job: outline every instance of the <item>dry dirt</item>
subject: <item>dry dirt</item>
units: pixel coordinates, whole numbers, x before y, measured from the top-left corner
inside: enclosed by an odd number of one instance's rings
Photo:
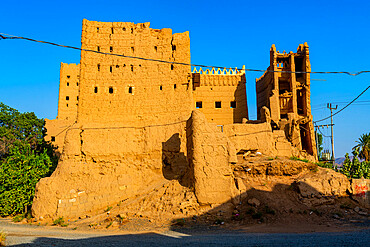
[[[370,226],[369,210],[359,205],[348,193],[348,181],[343,175],[328,169],[317,167],[315,164],[275,157],[275,158],[260,155],[244,156],[240,155],[237,162],[233,167],[235,182],[240,192],[232,201],[219,205],[205,206],[199,205],[191,188],[180,186],[178,180],[171,180],[156,187],[149,193],[129,201],[123,201],[112,207],[105,210],[94,216],[88,215],[75,219],[64,219],[67,228],[86,230],[98,229],[111,232],[128,231],[157,231],[185,229],[189,231],[198,231],[216,229],[237,229],[249,232],[324,232],[351,230],[366,228]],[[32,224],[41,225],[53,225],[52,220],[45,220],[39,221],[33,220]]]

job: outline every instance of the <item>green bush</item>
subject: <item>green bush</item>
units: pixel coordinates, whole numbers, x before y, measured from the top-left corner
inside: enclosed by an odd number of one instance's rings
[[[0,103],[0,216],[5,216],[23,213],[32,205],[32,201],[34,196],[36,183],[42,178],[51,174],[55,169],[57,162],[57,158],[54,154],[54,149],[51,144],[44,141],[45,131],[44,124],[44,120],[37,118],[34,113],[21,113],[14,109]]]
[[[361,178],[370,179],[370,162],[365,161],[361,162],[357,159],[359,152],[358,148],[355,148],[353,152],[352,153],[354,157],[353,156],[352,162],[350,159],[348,153],[346,153],[345,158],[341,172],[349,178],[354,178],[356,179]]]

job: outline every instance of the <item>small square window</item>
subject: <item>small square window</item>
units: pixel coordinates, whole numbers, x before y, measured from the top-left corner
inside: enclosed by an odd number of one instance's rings
[[[109,87],[109,93],[112,94],[113,94],[114,90],[113,91],[113,87]]]
[[[160,90],[164,89],[163,88],[161,84],[160,86]]]
[[[55,142],[55,136],[51,136],[51,141],[54,142]]]
[[[98,93],[98,87],[94,87],[94,93]]]
[[[68,101],[69,100],[69,96],[66,96],[66,100]]]
[[[230,108],[236,108],[236,101],[231,101],[230,104]]]
[[[69,82],[67,82],[67,86],[69,86]]]
[[[221,108],[221,101],[216,101],[215,104],[215,108]]]
[[[196,108],[202,108],[202,101],[197,101],[196,104]]]
[[[133,88],[130,86],[128,90],[128,93],[132,94],[133,92]]]
[[[113,48],[114,47],[110,46],[110,52],[113,52]]]
[[[70,75],[67,75],[68,80],[70,77]]]

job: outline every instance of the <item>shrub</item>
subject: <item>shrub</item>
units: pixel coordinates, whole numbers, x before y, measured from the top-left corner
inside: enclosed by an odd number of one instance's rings
[[[0,216],[5,216],[25,213],[31,205],[34,196],[36,183],[42,178],[51,174],[55,169],[57,162],[57,158],[54,154],[54,149],[51,144],[44,141],[46,131],[44,127],[44,120],[37,118],[34,113],[21,113],[14,109],[0,103]]]

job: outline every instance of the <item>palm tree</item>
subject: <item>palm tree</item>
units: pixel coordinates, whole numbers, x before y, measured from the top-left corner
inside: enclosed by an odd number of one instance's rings
[[[370,133],[366,133],[368,134],[362,134],[358,141],[355,141],[358,143],[353,149],[359,148],[360,149],[359,156],[361,158],[366,160],[364,161],[369,161],[370,159]]]

